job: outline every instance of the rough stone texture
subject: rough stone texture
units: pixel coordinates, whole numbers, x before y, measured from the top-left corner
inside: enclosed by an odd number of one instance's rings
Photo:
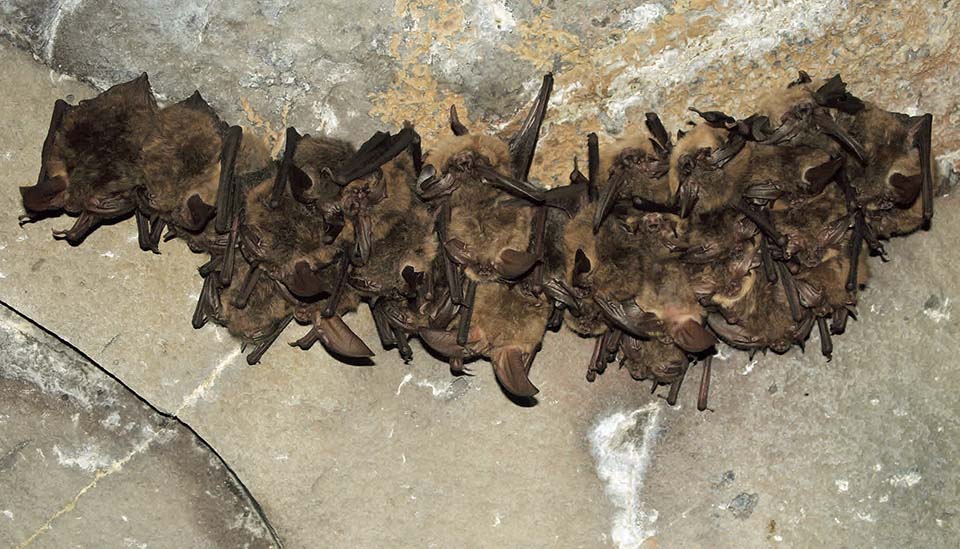
[[[182,423],[158,413],[116,380],[65,345],[4,306],[0,308],[0,349],[4,350],[0,376],[0,540],[0,545],[18,547],[38,542],[38,546],[111,547],[274,547],[274,540],[259,511],[217,456]]]
[[[199,88],[231,122],[257,123],[277,143],[286,124],[361,140],[373,130],[413,120],[427,141],[446,128],[446,108],[455,103],[468,126],[480,129],[499,128],[534,94],[542,72],[555,71],[557,94],[532,177],[549,184],[565,181],[573,154],[583,154],[583,135],[599,129],[603,140],[632,129],[645,111],[658,110],[669,127],[677,128],[690,118],[686,107],[721,108],[746,117],[759,90],[789,83],[800,68],[825,77],[839,70],[857,93],[892,110],[936,115],[935,147],[952,166],[960,161],[960,105],[953,90],[960,86],[960,19],[950,1],[892,0],[869,2],[790,0],[784,2],[699,0],[600,3],[586,10],[577,2],[473,0],[463,3],[415,0],[341,0],[302,4],[285,0],[242,0],[228,3],[198,0],[172,4],[141,0],[0,0],[0,32],[54,67],[103,88],[147,70],[160,96],[175,100]]]
[[[101,228],[78,249],[50,240],[49,229],[70,223],[62,218],[17,229],[17,185],[32,181],[53,98],[93,93],[3,46],[0,121],[0,297],[79,347],[158,407],[182,417],[232,465],[289,546],[640,546],[811,546],[952,546],[960,536],[958,369],[952,357],[960,346],[960,327],[952,312],[960,291],[956,245],[960,215],[955,196],[939,199],[933,231],[889,243],[891,263],[877,263],[857,321],[837,340],[833,363],[814,353],[748,357],[728,350],[714,369],[710,413],[695,413],[696,370],[682,392],[680,408],[668,408],[623,372],[610,371],[591,385],[581,380],[590,345],[567,333],[549,335],[532,377],[542,391],[539,405],[521,409],[506,401],[482,362],[475,378],[455,380],[418,348],[415,363],[404,366],[394,354],[378,356],[376,368],[343,366],[317,350],[306,354],[278,345],[258,367],[246,367],[226,333],[216,329],[190,330],[189,317],[200,282],[192,269],[200,262],[177,243],[164,246],[162,257],[138,252],[132,222]],[[0,0],[0,29],[42,60],[102,87],[147,70],[157,90],[172,100],[199,87],[230,120],[256,126],[267,136],[279,136],[284,124],[361,139],[374,128],[412,120],[428,141],[447,124],[443,112],[453,102],[472,129],[498,128],[532,96],[544,70],[556,71],[557,93],[533,174],[545,182],[565,177],[587,131],[600,130],[608,141],[646,110],[659,110],[669,125],[679,126],[687,106],[720,107],[744,116],[759,91],[793,79],[798,68],[823,76],[840,70],[856,94],[895,110],[933,112],[943,190],[955,189],[960,158],[960,18],[946,2],[723,2],[608,3],[588,10],[569,2],[524,3],[477,0],[460,5],[414,1],[329,3],[307,8],[288,2],[183,3],[176,10],[152,2],[79,0],[42,3]],[[365,338],[376,341],[366,313],[347,319]]]

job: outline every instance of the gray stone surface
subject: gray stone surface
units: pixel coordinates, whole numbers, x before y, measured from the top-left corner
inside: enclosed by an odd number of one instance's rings
[[[49,230],[70,223],[53,219],[19,229],[16,186],[33,180],[52,100],[71,93],[78,99],[93,93],[3,45],[0,129],[0,297],[88,353],[156,406],[181,417],[221,454],[257,498],[288,547],[607,546],[954,546],[960,534],[958,387],[957,249],[960,212],[954,196],[939,199],[934,230],[888,244],[892,261],[876,267],[856,321],[836,343],[835,359],[828,364],[816,353],[748,357],[726,350],[714,369],[710,413],[695,413],[696,370],[683,390],[680,407],[669,408],[623,372],[609,371],[592,385],[582,380],[590,345],[567,333],[548,336],[532,377],[542,391],[538,406],[522,409],[507,402],[482,363],[475,378],[454,380],[419,348],[411,366],[382,353],[375,367],[347,367],[316,350],[307,354],[277,345],[257,368],[246,366],[223,330],[189,328],[199,259],[174,242],[159,257],[137,251],[133,222],[101,228],[76,249],[50,239]],[[276,133],[287,123],[360,139],[373,128],[411,118],[426,134],[445,125],[439,113],[455,102],[474,125],[497,126],[532,94],[541,70],[557,70],[556,106],[535,171],[546,176],[568,173],[580,137],[592,128],[618,131],[632,115],[658,107],[672,124],[689,103],[741,108],[763,87],[791,79],[797,67],[823,74],[841,67],[858,94],[894,108],[935,112],[935,152],[948,170],[960,160],[956,13],[930,3],[783,2],[753,11],[742,2],[615,3],[590,13],[573,3],[470,2],[463,6],[368,2],[305,7],[283,2],[186,3],[176,10],[150,2],[112,1],[58,2],[42,10],[27,2],[0,0],[0,29],[47,61],[103,87],[147,69],[158,91],[172,99],[199,87],[229,119]],[[347,318],[367,340],[376,341],[366,313]],[[23,514],[41,519],[47,510],[41,496],[22,496],[38,503]],[[110,515],[111,504],[88,504],[86,517]],[[58,546],[65,538],[43,535],[36,546]]]
[[[178,420],[163,416],[90,361],[4,306],[0,306],[0,462],[0,545],[15,547],[186,547],[275,547],[269,526],[242,487],[213,452]]]
[[[840,71],[857,92],[895,111],[934,113],[937,149],[954,167],[960,160],[960,105],[951,91],[960,86],[960,17],[948,2],[885,0],[861,4],[837,0],[789,0],[771,4],[752,0],[618,1],[590,4],[565,1],[469,0],[465,2],[409,0],[329,0],[322,2],[263,0],[157,2],[150,0],[0,0],[0,32],[61,72],[81,78],[101,89],[147,70],[160,97],[176,100],[199,88],[229,122],[256,123],[277,141],[289,123],[309,132],[323,131],[360,141],[375,129],[392,128],[411,119],[428,141],[446,128],[446,108],[454,103],[470,127],[496,129],[512,117],[534,93],[543,72],[555,72],[556,94],[533,177],[565,183],[573,154],[582,154],[583,134],[601,130],[601,141],[631,129],[647,110],[657,110],[671,129],[691,118],[686,107],[721,108],[741,117],[751,115],[757,91],[790,82],[800,68],[822,77]]]

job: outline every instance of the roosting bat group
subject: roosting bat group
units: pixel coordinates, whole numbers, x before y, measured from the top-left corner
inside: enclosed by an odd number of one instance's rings
[[[210,258],[198,269],[203,281],[192,324],[219,323],[252,348],[246,361],[256,364],[292,320],[311,327],[294,345],[307,349],[317,342],[342,359],[362,359],[375,354],[341,319],[366,302],[383,346],[410,360],[412,336],[446,359],[453,374],[469,374],[467,363],[477,357],[488,358],[504,391],[523,400],[538,393],[529,373],[546,331],[563,325],[595,342],[585,376],[591,381],[616,359],[636,379],[669,386],[668,403],[674,404],[689,366],[702,363],[698,409],[707,407],[711,362],[718,341],[752,352],[769,349],[780,354],[805,341],[816,326],[823,355],[832,356],[832,337],[843,332],[867,276],[866,255],[884,255],[882,240],[928,227],[932,218],[931,115],[909,116],[885,111],[850,94],[839,76],[816,82],[802,71],[798,79],[758,104],[755,114],[739,119],[719,111],[695,111],[701,120],[672,137],[655,113],[645,114],[643,135],[628,134],[602,152],[595,134],[587,135],[586,175],[574,163],[569,184],[548,189],[528,178],[553,82],[549,74],[515,136],[471,132],[450,108],[450,135],[428,146],[409,123],[395,134],[378,132],[356,149],[349,142],[287,130],[283,156],[275,161],[259,138],[222,120],[199,94],[160,109],[145,74],[76,105],[56,101],[36,186],[21,188],[26,222],[65,212],[77,218],[72,228],[53,235],[76,245],[102,222],[134,215],[141,249],[158,252],[160,241],[178,238]]]

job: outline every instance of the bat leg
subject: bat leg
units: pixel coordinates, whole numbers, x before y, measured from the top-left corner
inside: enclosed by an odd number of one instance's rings
[[[921,116],[914,130],[914,147],[919,150],[921,172],[923,225],[925,229],[929,228],[933,215],[933,202],[934,198],[933,179],[931,161],[932,115],[928,113]]]
[[[220,268],[220,266],[222,263],[222,256],[212,256],[209,260],[198,268],[198,271],[201,277],[206,278],[210,274]]]
[[[830,361],[832,357],[833,346],[829,328],[825,317],[821,316],[817,318],[817,324],[820,337],[821,353]]]
[[[671,384],[667,399],[668,405],[673,406],[675,405],[678,399],[682,383],[686,373],[687,366],[683,364],[682,371],[678,376]]]
[[[868,162],[868,154],[861,143],[837,124],[829,114],[823,113],[815,113],[813,117],[815,123],[821,131],[836,141],[847,150],[853,153],[859,162],[865,166]]]
[[[149,239],[150,251],[159,255],[159,245],[162,239],[163,232],[167,225],[166,222],[158,217],[154,217],[150,223]]]
[[[440,251],[440,254],[443,264],[449,291],[449,296],[453,304],[458,305],[462,303],[463,297],[463,293],[461,281],[461,274],[459,268],[452,260],[444,246]],[[437,234],[440,242],[446,242],[446,229],[449,222],[450,211],[450,207],[449,203],[445,203],[441,208],[437,220]]]
[[[701,381],[698,396],[697,409],[704,412],[707,408],[707,403],[709,395],[709,389],[713,356],[709,355],[703,360],[703,364]]]
[[[362,211],[354,218],[354,249],[351,258],[351,263],[356,266],[360,267],[366,264],[371,253],[373,234],[372,220],[367,212]]]
[[[199,329],[205,325],[215,311],[213,306],[220,302],[219,289],[216,281],[216,277],[211,275],[203,278],[203,284],[196,308],[192,318],[192,325],[195,329]]]
[[[690,215],[699,199],[699,186],[688,180],[680,185],[675,196],[675,203],[679,210],[678,215],[682,218],[686,218]]]
[[[858,210],[855,220],[855,228],[858,223],[859,225],[858,229],[860,230],[863,241],[867,243],[871,254],[880,256],[881,260],[884,262],[888,261],[884,247],[880,241],[875,230],[866,220],[863,210]]]
[[[787,241],[785,237],[776,229],[770,221],[765,211],[757,211],[754,207],[742,201],[735,208],[752,221],[764,235],[771,239],[773,243],[782,249],[786,247]]]
[[[276,326],[265,335],[254,341],[253,349],[247,357],[247,362],[251,367],[255,364],[259,364],[260,360],[267,351],[277,340],[277,339],[293,318],[291,313],[278,322]]]
[[[531,282],[531,290],[534,295],[540,295],[543,290],[543,264],[546,230],[547,208],[544,206],[538,206],[535,211],[533,223],[533,233],[532,252],[537,258],[530,278]]]
[[[221,285],[225,287],[230,286],[235,266],[239,232],[240,218],[239,212],[235,212],[224,253],[224,260],[219,275]]]
[[[98,216],[86,212],[82,212],[77,219],[72,227],[67,230],[53,230],[53,237],[58,240],[66,240],[71,244],[77,245],[84,240],[98,225],[100,220]]]
[[[618,353],[621,339],[623,334],[621,330],[615,328],[611,328],[604,337],[603,344],[604,345],[605,361],[609,363],[615,361]]]
[[[316,342],[320,340],[320,333],[312,326],[305,335],[293,342],[289,343],[289,346],[298,347],[302,350],[309,350]]]
[[[844,333],[848,319],[850,315],[849,310],[844,307],[839,307],[834,310],[830,325],[830,333],[833,335],[839,335]]]
[[[138,244],[141,250],[146,251],[151,251],[150,238],[150,231],[149,222],[147,216],[138,209],[135,212],[135,217],[137,228],[138,240]]]
[[[384,349],[388,349],[397,345],[393,330],[386,315],[377,300],[368,304],[378,336]]]
[[[256,341],[253,351],[247,355],[246,360],[249,365],[254,365],[260,362],[263,355],[274,343],[282,332],[289,324],[293,318],[293,314],[290,314],[280,321],[277,324],[271,331],[262,338]]]
[[[468,278],[466,290],[463,303],[461,305],[460,314],[460,318],[457,335],[457,343],[462,346],[466,345],[468,341],[470,331],[470,327],[473,309],[475,305],[477,282]]]
[[[555,302],[562,304],[563,308],[569,309],[576,315],[578,314],[581,306],[579,298],[575,294],[573,290],[568,286],[564,280],[555,277],[547,281],[543,287],[544,293]]]
[[[269,207],[273,209],[277,208],[280,204],[283,193],[286,187],[297,146],[302,137],[293,127],[286,128],[285,147],[281,162],[275,178],[269,201]]]
[[[423,168],[423,158],[421,140],[420,136],[415,131],[409,145],[408,150],[410,154],[415,174],[419,175]]]
[[[549,73],[543,76],[542,84],[535,102],[525,118],[518,133],[511,140],[509,146],[513,175],[517,178],[524,180],[528,177],[529,171],[533,161],[540,130],[546,111],[553,86],[553,75]]]
[[[788,269],[783,263],[778,261],[776,264],[780,280],[784,289],[785,294],[791,313],[792,319],[796,322],[800,322],[803,318],[803,311],[798,292],[793,276]]]
[[[449,111],[449,122],[452,133],[456,136],[468,135],[469,131],[467,127],[461,123],[455,106],[451,104]]]
[[[800,347],[802,352],[805,352],[805,342],[809,337],[816,322],[813,315],[809,313],[807,313],[802,321],[798,325],[797,335],[794,340]]]
[[[661,326],[659,319],[654,314],[643,311],[633,299],[622,301],[611,301],[599,296],[594,296],[594,301],[608,320],[615,326],[633,336],[642,338],[649,337],[651,333],[658,331]]]
[[[459,312],[460,306],[454,303],[448,294],[446,294],[429,316],[429,324],[431,328],[446,328],[453,320]]]
[[[858,276],[859,260],[862,249],[863,236],[861,224],[858,220],[855,224],[853,234],[850,242],[849,257],[850,264],[848,270],[848,274],[845,287],[848,292],[854,292],[858,286]],[[860,216],[856,217],[859,220]]]
[[[343,253],[341,257],[335,282],[333,294],[328,299],[323,310],[322,309],[321,315],[326,318],[330,318],[335,316],[341,299],[344,293],[349,271],[350,263],[348,254]]]
[[[310,333],[293,344],[307,350],[315,341],[319,341],[329,351],[334,354],[351,358],[366,358],[374,356],[373,352],[346,324],[339,315],[330,317],[321,317],[316,319]]]
[[[514,347],[508,347],[495,350],[491,355],[491,362],[497,379],[505,390],[512,395],[523,398],[531,398],[539,392],[529,379],[529,356],[525,357],[521,349]]]
[[[588,166],[587,185],[588,183],[588,196],[590,203],[595,201],[599,198],[598,181],[600,168],[599,165],[599,150],[598,137],[595,132],[591,132],[587,136]]]
[[[260,279],[263,270],[255,266],[250,268],[237,295],[232,302],[233,306],[238,309],[244,309],[247,305],[250,297],[253,291]]]
[[[586,380],[591,383],[595,381],[597,375],[603,373],[606,367],[606,362],[604,354],[604,341],[606,337],[606,332],[603,336],[595,337],[594,346],[586,375]]]
[[[408,337],[404,331],[397,327],[392,327],[392,329],[399,353],[402,359],[405,363],[409,363],[413,358],[413,352],[409,344]]]
[[[237,191],[234,179],[234,174],[237,154],[240,148],[242,137],[242,128],[238,126],[231,126],[227,131],[224,138],[220,161],[221,168],[216,200],[215,230],[221,234],[229,232],[234,216],[234,211],[239,202],[235,195]]]
[[[766,236],[762,236],[760,241],[761,263],[766,278],[770,283],[775,284],[778,280],[777,271],[775,261],[772,256]]]
[[[551,304],[551,312],[549,316],[546,328],[551,331],[558,332],[562,325],[565,309],[565,308],[559,305],[557,301],[553,301]]]

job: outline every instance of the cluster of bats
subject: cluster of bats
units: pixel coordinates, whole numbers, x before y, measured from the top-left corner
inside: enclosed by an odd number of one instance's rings
[[[412,336],[448,361],[452,374],[470,374],[467,363],[478,357],[488,358],[504,391],[521,401],[538,393],[529,373],[546,331],[564,325],[595,343],[585,376],[591,381],[615,360],[636,379],[669,386],[668,403],[674,404],[689,367],[702,364],[698,409],[707,408],[712,356],[719,341],[750,352],[769,349],[780,354],[805,341],[816,326],[823,355],[831,357],[832,337],[843,332],[867,277],[866,256],[884,255],[883,240],[929,227],[932,215],[931,115],[913,116],[887,112],[850,94],[839,76],[817,82],[801,71],[798,79],[759,102],[753,115],[739,119],[719,111],[694,111],[700,118],[672,136],[653,112],[603,152],[594,133],[586,137],[586,174],[574,162],[569,184],[547,189],[528,178],[553,83],[549,73],[525,119],[507,136],[472,132],[450,108],[450,135],[426,146],[410,123],[395,133],[377,132],[357,149],[349,142],[287,129],[282,157],[274,160],[262,140],[240,127],[226,124],[199,94],[160,109],[145,74],[76,105],[56,101],[36,185],[21,188],[26,223],[65,212],[77,218],[71,229],[52,233],[76,245],[102,222],[134,216],[142,249],[157,252],[160,240],[183,239],[192,250],[210,257],[199,269],[203,282],[192,323],[196,329],[210,321],[223,325],[251,349],[246,360],[255,365],[292,320],[311,327],[294,345],[307,349],[317,342],[342,360],[362,360],[375,354],[341,319],[366,302],[383,346],[410,360]]]

